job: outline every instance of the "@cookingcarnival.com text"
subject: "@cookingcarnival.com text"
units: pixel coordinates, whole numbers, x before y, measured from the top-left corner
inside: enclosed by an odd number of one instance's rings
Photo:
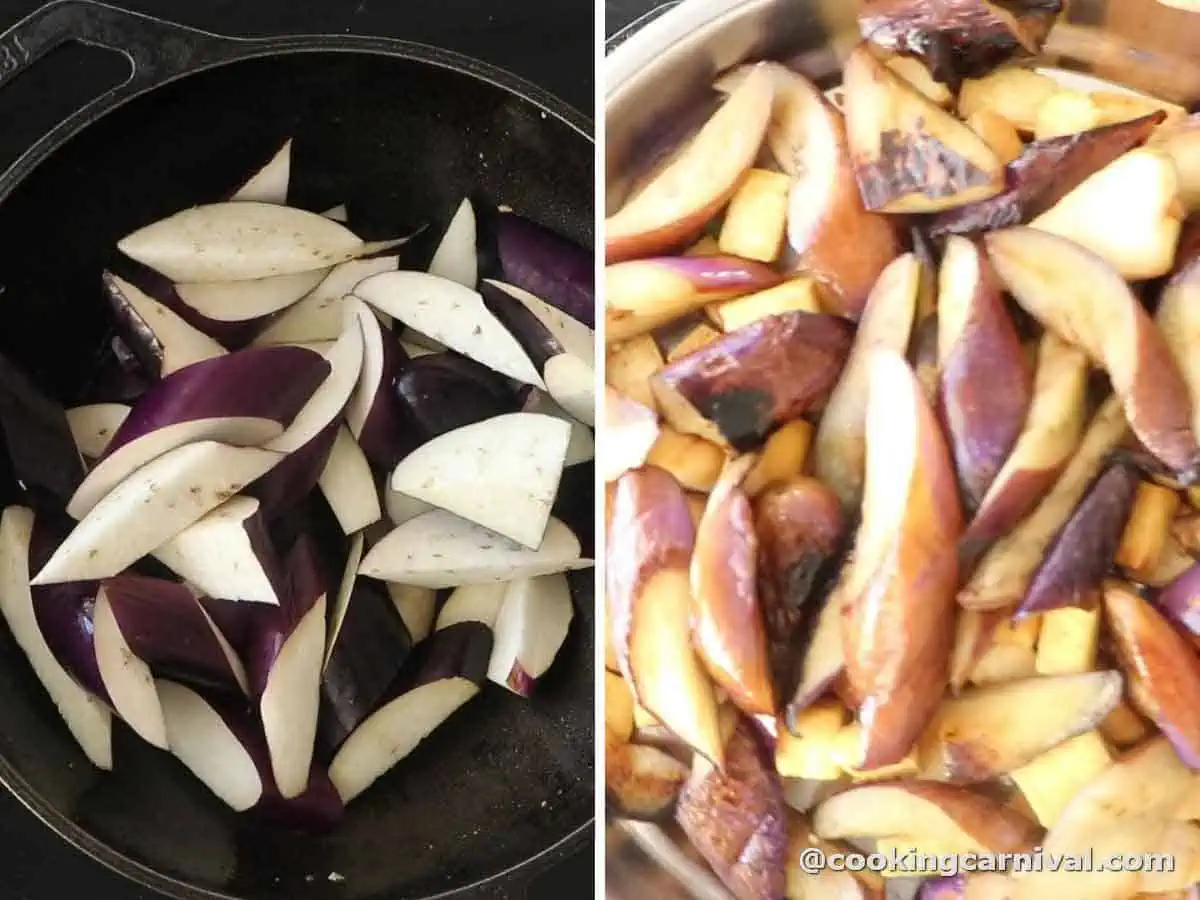
[[[1048,853],[1041,849],[1026,853],[935,853],[893,846],[884,851],[868,852],[830,852],[811,846],[800,853],[798,863],[800,870],[808,874],[817,874],[823,871],[894,873],[918,876],[990,873],[1072,872],[1076,873],[1121,872],[1172,873],[1177,869],[1174,855],[1152,853],[1097,855],[1090,851],[1080,854],[1062,854]]]

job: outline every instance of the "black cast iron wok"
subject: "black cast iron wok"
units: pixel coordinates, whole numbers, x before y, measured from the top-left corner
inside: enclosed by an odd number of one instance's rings
[[[214,198],[289,135],[295,135],[292,202],[317,210],[346,201],[353,224],[366,237],[390,236],[446,221],[462,195],[473,188],[590,245],[593,216],[593,154],[589,121],[525,82],[467,58],[401,41],[343,36],[242,40],[216,36],[84,0],[59,0],[0,35],[0,87],[66,40],[112,49],[130,60],[131,77],[55,127],[0,177],[0,352],[11,356],[65,403],[79,400],[108,329],[97,281],[120,235],[172,211]],[[108,866],[171,897],[265,900],[412,900],[432,896],[516,897],[538,866],[585,843],[592,818],[592,575],[574,581],[578,613],[567,648],[531,705],[490,689],[428,739],[412,757],[351,806],[340,829],[325,838],[311,838],[248,822],[229,812],[172,759],[119,732],[114,773],[97,773],[85,762],[6,631],[0,628],[0,780],[55,831]],[[568,501],[591,511],[590,479]],[[0,502],[10,502],[13,484],[0,484]]]

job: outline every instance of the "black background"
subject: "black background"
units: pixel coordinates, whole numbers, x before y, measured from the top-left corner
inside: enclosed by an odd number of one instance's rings
[[[311,33],[350,33],[384,35],[439,46],[473,56],[509,70],[545,88],[588,115],[594,115],[594,12],[590,0],[520,0],[504,3],[493,0],[116,0],[116,5],[207,30],[242,36]],[[156,900],[158,895],[139,888],[74,851],[24,809],[10,794],[0,789],[0,896],[7,900],[56,900],[76,896],[89,900]],[[5,166],[41,134],[47,125],[68,114],[92,86],[102,89],[111,66],[96,69],[94,60],[81,59],[66,69],[57,84],[35,77],[15,81],[0,94],[0,167]],[[531,900],[591,896],[593,880],[593,849],[589,847],[539,878],[530,893]],[[0,30],[41,5],[41,0],[0,0]]]

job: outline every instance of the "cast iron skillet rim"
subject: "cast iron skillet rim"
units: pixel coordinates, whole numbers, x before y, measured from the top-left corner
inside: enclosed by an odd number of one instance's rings
[[[341,53],[396,58],[427,65],[473,78],[507,93],[558,119],[590,143],[594,143],[594,121],[565,101],[508,71],[460,53],[416,42],[368,36],[318,34],[279,38],[247,39],[223,36],[187,29],[196,36],[221,45],[225,54],[213,59],[203,59],[183,69],[132,87],[131,82],[138,77],[133,59],[128,53],[98,44],[103,49],[124,55],[131,65],[130,79],[113,87],[109,93],[131,88],[110,105],[106,106],[94,116],[82,117],[44,146],[40,142],[18,158],[0,177],[0,202],[4,201],[33,170],[86,128],[118,109],[156,89],[192,76],[249,60],[313,53]]]
[[[85,118],[31,155],[21,156],[6,174],[13,177],[0,197],[2,203],[36,168],[86,128],[135,99],[187,77],[248,60],[306,53],[354,53],[403,59],[462,74],[491,85],[555,117],[593,144],[592,119],[552,94],[507,71],[459,53],[411,41],[348,35],[312,35],[270,39],[240,39],[204,34],[237,48],[229,57],[198,62],[195,66],[143,85],[93,117]],[[61,839],[93,860],[137,884],[178,900],[239,900],[233,895],[196,887],[135,860],[89,833],[86,829],[45,801],[14,768],[6,756],[0,753],[0,785]],[[439,900],[499,888],[502,882],[520,871],[526,882],[549,864],[581,846],[596,821],[593,815],[573,830],[532,856],[475,882],[425,896],[422,900]]]

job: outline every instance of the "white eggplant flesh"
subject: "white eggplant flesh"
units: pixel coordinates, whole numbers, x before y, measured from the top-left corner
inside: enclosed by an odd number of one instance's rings
[[[104,770],[112,769],[112,716],[108,707],[78,684],[54,656],[38,625],[30,589],[29,550],[34,524],[34,513],[26,507],[9,506],[0,517],[0,610],[15,640],[80,748],[93,765]]]
[[[286,310],[255,339],[256,344],[294,343],[336,339],[341,333],[343,326],[343,300],[359,282],[373,275],[397,270],[399,259],[395,256],[383,256],[348,261],[332,268],[320,283],[307,295]]]
[[[114,435],[129,414],[130,408],[127,404],[117,403],[99,403],[75,407],[66,411],[68,423],[77,448],[81,456],[94,460],[103,455]]]
[[[508,585],[494,627],[494,643],[487,676],[491,681],[521,696],[530,696],[538,679],[549,669],[566,638],[574,613],[569,585],[564,574],[554,574],[531,578],[519,579]]]
[[[548,522],[541,546],[533,550],[441,509],[426,513],[398,526],[370,549],[360,565],[360,574],[383,580],[438,589],[495,581],[505,582],[520,578],[592,567],[593,560],[582,558],[579,540],[564,523],[553,517]]]
[[[533,549],[541,545],[564,466],[571,428],[563,419],[538,414],[514,413],[495,417],[446,433],[423,445],[402,460],[391,475],[390,488],[449,511]]]
[[[354,294],[372,306],[386,312],[408,327],[500,373],[525,383],[544,388],[545,384],[533,363],[519,343],[487,308],[477,292],[453,281],[425,273],[404,271],[383,273],[368,278],[354,288]]]
[[[366,457],[347,427],[343,425],[339,429],[327,462],[318,482],[321,491],[345,534],[351,535],[382,519],[382,510],[375,480]]]
[[[74,529],[32,581],[33,585],[108,578],[121,572],[236,494],[271,468],[281,458],[281,454],[260,448],[230,446],[210,440],[179,446],[137,470],[99,501]]]
[[[257,279],[221,282],[193,282],[176,284],[175,289],[181,301],[208,319],[224,322],[243,322],[274,314],[294,304],[314,289],[324,277],[327,270],[316,269],[309,271]]]
[[[429,274],[452,280],[474,290],[478,280],[477,239],[476,217],[470,198],[464,198],[459,205],[434,253],[428,268]]]

